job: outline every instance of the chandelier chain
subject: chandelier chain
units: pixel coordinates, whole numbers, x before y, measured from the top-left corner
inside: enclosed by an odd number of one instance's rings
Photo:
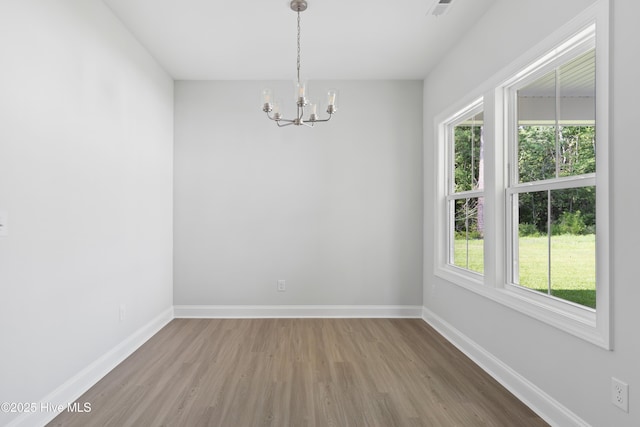
[[[300,11],[298,8],[297,15],[297,82],[300,83],[300,70],[301,62],[300,55],[301,51],[300,42],[300,35],[301,31],[300,22]]]

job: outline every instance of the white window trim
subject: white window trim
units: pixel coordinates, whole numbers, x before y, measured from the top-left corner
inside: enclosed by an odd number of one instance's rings
[[[583,12],[481,86],[462,102],[435,118],[435,137],[437,142],[435,188],[436,201],[435,226],[434,274],[439,277],[603,348],[612,350],[611,327],[609,225],[609,147],[609,0],[598,0]],[[598,231],[596,236],[597,260],[596,282],[598,287],[596,295],[596,310],[546,295],[508,283],[506,243],[509,235],[507,228],[507,194],[508,172],[505,167],[508,154],[506,147],[508,133],[504,131],[510,116],[504,104],[508,96],[507,89],[514,82],[532,75],[533,70],[545,64],[551,64],[558,55],[570,50],[593,24],[596,28],[596,136],[597,176],[585,178],[595,180],[597,185],[596,200],[596,216],[598,220]],[[484,102],[485,159],[485,237],[485,267],[483,276],[447,264],[446,162],[447,154],[443,143],[447,124],[456,119],[456,112],[467,112],[464,106],[473,104],[474,100]],[[526,187],[526,183],[518,185]]]

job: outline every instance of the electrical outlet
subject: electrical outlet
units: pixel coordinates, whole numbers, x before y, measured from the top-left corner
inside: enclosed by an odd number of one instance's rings
[[[613,377],[611,379],[611,400],[613,404],[621,409],[626,412],[630,411],[629,410],[628,405],[628,384],[625,383]]]
[[[125,320],[126,312],[126,306],[123,304],[121,304],[119,308],[119,319],[121,322]]]
[[[286,281],[281,279],[277,281],[277,291],[280,292],[285,292],[286,290]]]

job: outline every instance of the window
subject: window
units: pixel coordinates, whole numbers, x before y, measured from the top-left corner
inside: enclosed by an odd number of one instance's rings
[[[447,222],[448,237],[447,242],[448,264],[470,272],[484,273],[484,245],[483,241],[484,227],[483,205],[484,171],[483,149],[484,145],[482,104],[480,99],[458,113],[445,123],[447,154]]]
[[[436,117],[437,156],[436,161],[435,275],[602,347],[610,348],[609,278],[608,151],[608,1],[599,0],[591,7],[516,61],[468,97],[475,102],[467,101]]]
[[[509,120],[509,182],[507,190],[507,218],[509,229],[509,283],[588,308],[596,309],[596,186],[595,43],[594,34],[590,33],[553,58],[549,63],[534,69],[508,87],[507,107],[511,113]]]

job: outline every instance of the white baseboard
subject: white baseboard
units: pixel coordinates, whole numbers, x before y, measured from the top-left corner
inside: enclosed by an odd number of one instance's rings
[[[226,305],[175,305],[173,315],[177,318],[421,318],[422,306],[394,305],[354,305],[255,305],[251,306],[245,305],[240,306]]]
[[[23,413],[6,427],[31,426],[44,426],[56,417],[61,411],[55,410],[60,407],[65,409],[119,364],[173,319],[173,307],[170,307],[148,323],[139,329],[107,353],[92,363],[42,399],[36,404],[37,408],[46,408],[30,413]],[[81,409],[84,402],[80,402]]]
[[[564,426],[587,427],[590,425],[543,391],[475,342],[427,308],[423,308],[422,319],[431,326],[502,385],[552,426]]]

